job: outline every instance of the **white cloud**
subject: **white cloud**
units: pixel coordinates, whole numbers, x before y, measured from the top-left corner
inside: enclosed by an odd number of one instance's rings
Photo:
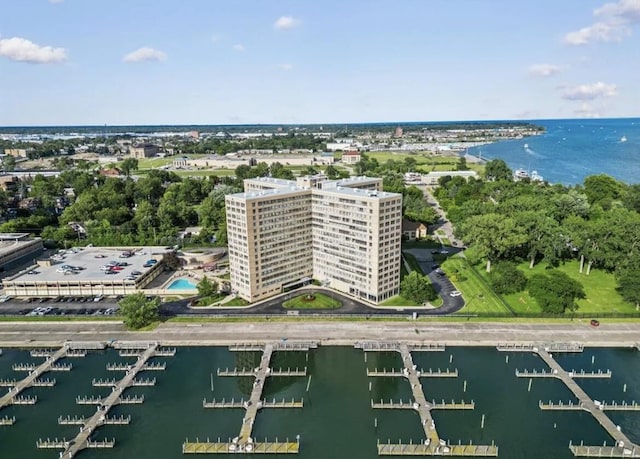
[[[149,47],[142,47],[138,49],[127,54],[123,57],[123,61],[128,63],[150,61],[163,61],[167,59],[167,55],[163,52]]]
[[[591,25],[572,32],[567,33],[564,38],[565,43],[572,45],[586,45],[595,42],[619,42],[631,35],[632,26],[636,24],[640,23],[640,0],[619,0],[618,2],[606,3],[601,7],[594,10],[593,15],[601,19]]]
[[[232,48],[233,50],[239,52],[244,52],[246,49],[244,45],[240,44],[236,44],[232,46]]]
[[[594,16],[609,17],[613,17],[631,23],[640,22],[640,0],[621,0],[614,3],[607,3],[594,11]]]
[[[613,84],[609,84],[601,82],[580,85],[573,87],[565,88],[561,98],[568,100],[593,100],[598,98],[615,96],[617,93],[617,85]]]
[[[42,64],[55,63],[63,62],[67,60],[67,51],[63,48],[54,48],[50,46],[40,46],[24,38],[18,37],[12,37],[14,38],[0,39],[0,55],[14,61]]]
[[[559,66],[551,64],[536,64],[530,66],[528,70],[530,75],[538,77],[549,77],[558,74],[561,70]]]
[[[59,3],[63,3],[64,0],[49,0],[50,3],[55,4]]]
[[[297,19],[291,16],[281,16],[276,20],[274,24],[274,28],[280,30],[288,30],[294,28],[300,24],[300,20]]]
[[[588,103],[583,103],[580,108],[574,110],[574,114],[581,118],[599,118],[603,115]]]
[[[631,29],[625,24],[617,22],[607,23],[609,22],[597,22],[592,25],[573,32],[567,33],[564,39],[565,43],[572,45],[586,45],[595,41],[608,42],[619,42],[631,34]]]
[[[294,68],[293,64],[287,63],[282,63],[278,65],[279,68],[286,71],[292,70]]]

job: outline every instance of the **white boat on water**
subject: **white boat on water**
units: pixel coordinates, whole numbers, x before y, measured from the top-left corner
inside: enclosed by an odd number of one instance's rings
[[[520,180],[523,179],[530,178],[530,177],[527,171],[523,169],[517,169],[514,174],[515,178]]]
[[[525,143],[524,146],[525,149],[528,149],[529,147],[528,143]]]
[[[622,142],[626,142],[627,140],[626,136],[622,136],[620,139],[621,144]]]
[[[532,181],[543,182],[544,180],[543,176],[539,175],[537,171],[533,170],[531,174],[531,177],[530,177]]]

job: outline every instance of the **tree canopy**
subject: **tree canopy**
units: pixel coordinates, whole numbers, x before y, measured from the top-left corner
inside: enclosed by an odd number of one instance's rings
[[[159,298],[147,299],[143,293],[136,293],[125,297],[119,302],[119,314],[123,316],[125,325],[130,329],[139,329],[151,324],[159,319]]]

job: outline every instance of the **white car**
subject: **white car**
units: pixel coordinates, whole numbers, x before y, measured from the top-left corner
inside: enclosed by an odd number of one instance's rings
[[[459,291],[455,290],[449,293],[451,294],[448,294],[452,297],[458,297],[462,295],[463,294]]]
[[[104,297],[103,295],[99,295],[93,298],[94,303],[95,302],[100,302]]]

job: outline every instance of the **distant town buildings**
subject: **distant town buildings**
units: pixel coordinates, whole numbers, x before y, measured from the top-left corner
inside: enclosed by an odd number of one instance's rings
[[[27,158],[28,154],[30,151],[29,149],[19,148],[11,148],[7,149],[4,149],[4,154],[15,157],[16,158]]]
[[[241,297],[252,302],[270,297],[292,287],[318,280],[324,285],[374,304],[381,302],[399,293],[400,277],[400,249],[402,210],[402,195],[383,192],[381,178],[358,177],[330,182],[324,175],[299,177],[297,181],[266,178],[244,180],[245,192],[226,196],[228,246],[232,288]]]
[[[160,150],[159,146],[153,144],[145,143],[130,147],[130,154],[132,158],[142,159],[152,157],[157,155]]]
[[[349,165],[353,165],[357,163],[361,160],[361,156],[360,152],[356,151],[345,151],[342,155],[341,162],[344,164]]]
[[[438,182],[441,177],[449,176],[454,177],[463,177],[466,181],[470,178],[479,178],[477,171],[432,171],[427,173],[421,173],[409,172],[404,174],[404,183],[410,185],[423,185],[434,186],[438,185]]]
[[[394,137],[399,138],[401,138],[403,135],[403,128],[398,126],[397,128],[396,126],[394,133]]]

